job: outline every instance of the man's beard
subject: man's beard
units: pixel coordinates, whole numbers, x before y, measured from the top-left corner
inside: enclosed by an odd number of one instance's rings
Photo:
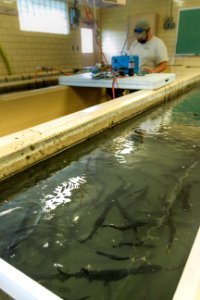
[[[147,41],[148,37],[144,38],[146,39],[138,39],[138,42],[142,44],[145,44]]]

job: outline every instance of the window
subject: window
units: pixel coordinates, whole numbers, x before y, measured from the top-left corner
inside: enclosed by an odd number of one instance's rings
[[[93,41],[93,29],[89,28],[81,28],[81,47],[82,53],[92,53],[94,52]]]
[[[48,33],[65,34],[69,34],[68,10],[67,3],[66,5],[67,0],[17,0],[17,4],[18,8],[20,25],[21,30],[27,31],[42,32]]]

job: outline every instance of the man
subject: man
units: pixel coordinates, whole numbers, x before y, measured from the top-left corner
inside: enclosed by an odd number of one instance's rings
[[[134,30],[134,33],[136,37],[136,40],[134,40],[128,52],[128,55],[139,55],[139,68],[141,72],[154,73],[158,73],[163,71],[166,69],[168,60],[168,54],[167,49],[163,41],[159,38],[151,34],[150,25],[148,21],[144,19],[139,19],[136,23]]]

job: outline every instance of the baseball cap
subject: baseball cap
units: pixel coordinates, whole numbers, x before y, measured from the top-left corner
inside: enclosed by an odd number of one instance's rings
[[[150,28],[150,26],[149,22],[145,19],[141,19],[137,21],[135,25],[134,32],[137,37],[142,37],[144,34],[146,30]]]

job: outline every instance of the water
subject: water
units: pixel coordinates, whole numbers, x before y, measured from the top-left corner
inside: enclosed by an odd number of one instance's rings
[[[92,300],[153,300],[157,299],[170,300],[173,296],[199,226],[200,163],[199,159],[200,137],[200,89],[194,89],[186,95],[118,126],[112,128],[80,145],[66,151],[49,160],[45,161],[25,172],[1,183],[0,192],[0,256],[4,259],[54,292],[64,299],[69,300],[87,299]]]

